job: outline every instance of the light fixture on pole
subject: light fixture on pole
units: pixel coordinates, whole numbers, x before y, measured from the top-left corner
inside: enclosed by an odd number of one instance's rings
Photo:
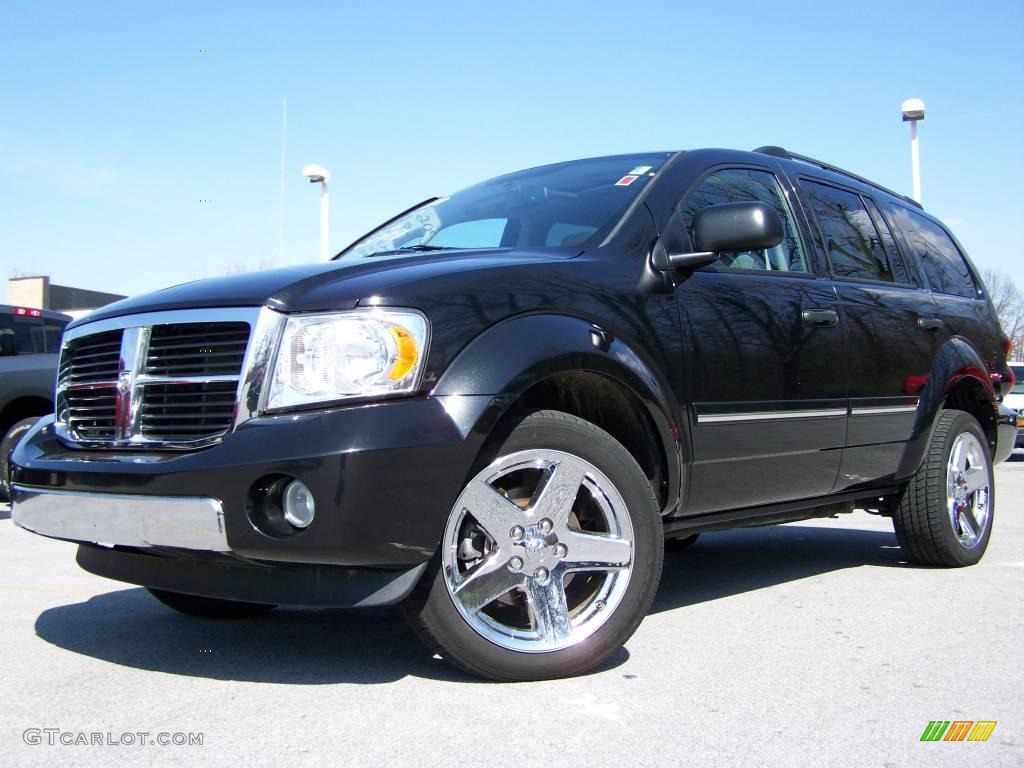
[[[901,106],[903,122],[911,122],[911,144],[913,187],[913,197],[919,204],[921,201],[920,161],[917,123],[925,118],[925,103],[920,99],[912,98],[904,101]]]
[[[321,183],[320,210],[320,254],[322,262],[328,260],[328,182],[331,176],[327,169],[315,164],[305,165],[301,174],[312,183]]]

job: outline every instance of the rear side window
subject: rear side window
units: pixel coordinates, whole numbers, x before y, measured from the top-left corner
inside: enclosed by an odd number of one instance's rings
[[[891,206],[890,209],[912,252],[919,258],[923,271],[932,290],[941,293],[970,298],[977,298],[977,289],[963,256],[947,232],[939,225],[927,218],[901,206]]]
[[[868,197],[862,198],[868,209],[875,225],[875,229],[881,234],[882,243],[889,260],[893,276],[896,282],[910,285],[914,282],[911,278],[897,248],[893,234],[888,223],[876,204]]]
[[[833,274],[840,278],[853,278],[889,282],[896,282],[897,278],[882,239],[861,197],[856,193],[804,179],[802,183],[808,202],[821,230]],[[904,272],[899,282],[909,282]]]

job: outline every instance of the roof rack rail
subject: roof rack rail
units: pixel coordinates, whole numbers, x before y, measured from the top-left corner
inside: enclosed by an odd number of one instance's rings
[[[754,152],[786,159],[798,160],[838,174],[846,176],[890,194],[922,210],[922,205],[912,198],[894,191],[861,176],[828,163],[803,155],[791,152],[779,146],[766,145],[753,150]]]

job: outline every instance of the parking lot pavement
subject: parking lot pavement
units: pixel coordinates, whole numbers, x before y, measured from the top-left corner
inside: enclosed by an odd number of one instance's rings
[[[652,612],[627,646],[601,672],[582,678],[535,684],[495,685],[469,679],[423,651],[395,609],[364,611],[279,610],[259,619],[227,623],[205,622],[173,614],[140,589],[88,575],[76,568],[73,546],[29,535],[11,525],[6,508],[0,508],[0,598],[2,605],[0,672],[5,708],[0,744],[4,765],[405,765],[491,764],[909,766],[1024,765],[1024,519],[1024,460],[998,467],[995,532],[986,557],[977,568],[946,570],[907,567],[887,521],[862,513],[831,520],[705,535],[691,550],[667,555],[663,581]],[[922,743],[920,737],[930,720],[996,720],[990,741]],[[203,745],[140,746],[141,733],[202,733]],[[121,744],[62,745],[85,734]]]

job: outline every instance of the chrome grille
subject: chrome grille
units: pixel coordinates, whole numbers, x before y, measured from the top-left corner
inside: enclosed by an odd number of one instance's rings
[[[98,386],[96,387],[70,390],[65,393],[67,408],[67,418],[69,425],[77,435],[89,440],[113,440],[115,436],[115,422],[117,391],[116,386]]]
[[[189,440],[226,432],[233,422],[237,386],[235,382],[213,382],[209,383],[150,384],[143,386],[143,402],[139,418],[141,435],[146,438],[163,441]]]
[[[59,372],[60,379],[70,384],[110,381],[116,382],[120,368],[120,353],[123,330],[115,330],[74,339],[66,344],[62,354]]]
[[[154,326],[150,336],[144,370],[145,374],[156,376],[199,376],[220,375],[237,376],[240,371],[249,336],[249,326],[245,323],[216,323],[212,322]]]
[[[57,434],[70,445],[98,448],[158,448],[181,449],[200,447],[220,440],[235,424],[239,389],[246,360],[249,339],[261,310],[218,309],[152,313],[85,324],[65,333],[58,378],[56,418]]]

